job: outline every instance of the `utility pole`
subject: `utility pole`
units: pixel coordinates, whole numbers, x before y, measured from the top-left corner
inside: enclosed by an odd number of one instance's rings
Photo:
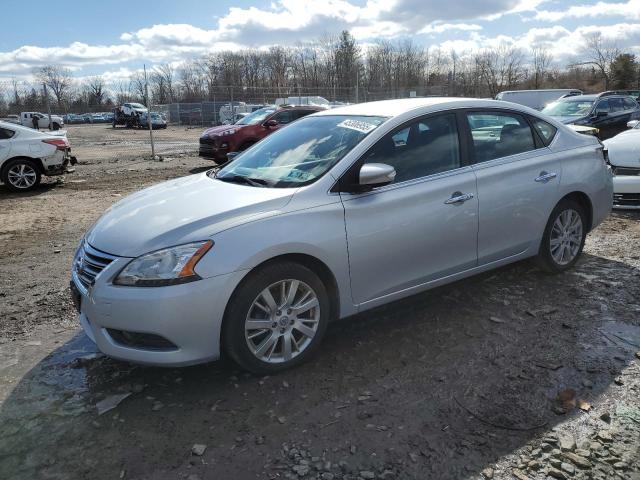
[[[152,121],[150,105],[150,101],[148,91],[148,85],[146,68],[146,64],[143,64],[144,71],[145,85],[145,95],[147,102],[147,122],[149,127],[150,139],[151,143],[152,159],[156,160],[155,159],[155,152],[153,134]]]
[[[355,93],[355,103],[359,103],[359,70],[357,65],[356,68],[356,74]]]
[[[51,112],[48,94],[47,89],[47,87],[45,83],[43,83],[43,91],[47,110],[48,114],[48,120],[49,130],[53,129],[52,128]]]

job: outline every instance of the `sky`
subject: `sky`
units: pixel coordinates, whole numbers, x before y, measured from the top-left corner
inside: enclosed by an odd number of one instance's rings
[[[29,79],[35,68],[47,64],[57,64],[67,67],[79,78],[100,74],[109,82],[127,78],[145,64],[174,63],[222,50],[235,50],[249,47],[264,48],[274,45],[292,46],[347,29],[365,46],[379,39],[398,40],[409,38],[426,47],[453,50],[459,55],[503,44],[513,45],[526,51],[537,46],[547,48],[559,64],[576,60],[585,36],[597,32],[623,50],[640,56],[640,0],[600,1],[566,0],[279,0],[268,1],[248,0],[58,0],[53,8],[50,0],[2,0],[2,32],[0,36],[0,81],[13,78]]]

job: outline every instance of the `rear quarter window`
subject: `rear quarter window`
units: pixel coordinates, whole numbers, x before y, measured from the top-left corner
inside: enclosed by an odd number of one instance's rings
[[[0,140],[4,140],[12,138],[15,134],[16,133],[12,130],[11,130],[4,128],[0,128]]]
[[[557,128],[549,123],[540,119],[534,117],[530,117],[531,122],[535,130],[539,136],[545,146],[549,146],[553,140],[557,132]]]

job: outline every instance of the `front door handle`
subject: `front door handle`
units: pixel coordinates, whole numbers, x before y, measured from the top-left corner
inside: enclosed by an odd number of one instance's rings
[[[444,202],[446,204],[460,204],[465,202],[474,198],[474,195],[469,193],[464,194],[458,191],[453,193],[451,197]]]
[[[552,172],[550,173],[544,171],[542,172],[541,172],[539,176],[535,178],[535,182],[544,183],[545,183],[557,177],[557,174]]]

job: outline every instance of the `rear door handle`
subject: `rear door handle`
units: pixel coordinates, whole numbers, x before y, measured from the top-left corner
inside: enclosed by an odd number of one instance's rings
[[[541,172],[539,176],[535,178],[535,181],[541,183],[545,183],[557,177],[557,174],[552,172],[553,173],[548,173],[544,171],[542,172]]]
[[[458,191],[453,193],[451,197],[444,202],[446,204],[458,204],[463,203],[474,198],[474,195],[469,193],[464,194]]]

